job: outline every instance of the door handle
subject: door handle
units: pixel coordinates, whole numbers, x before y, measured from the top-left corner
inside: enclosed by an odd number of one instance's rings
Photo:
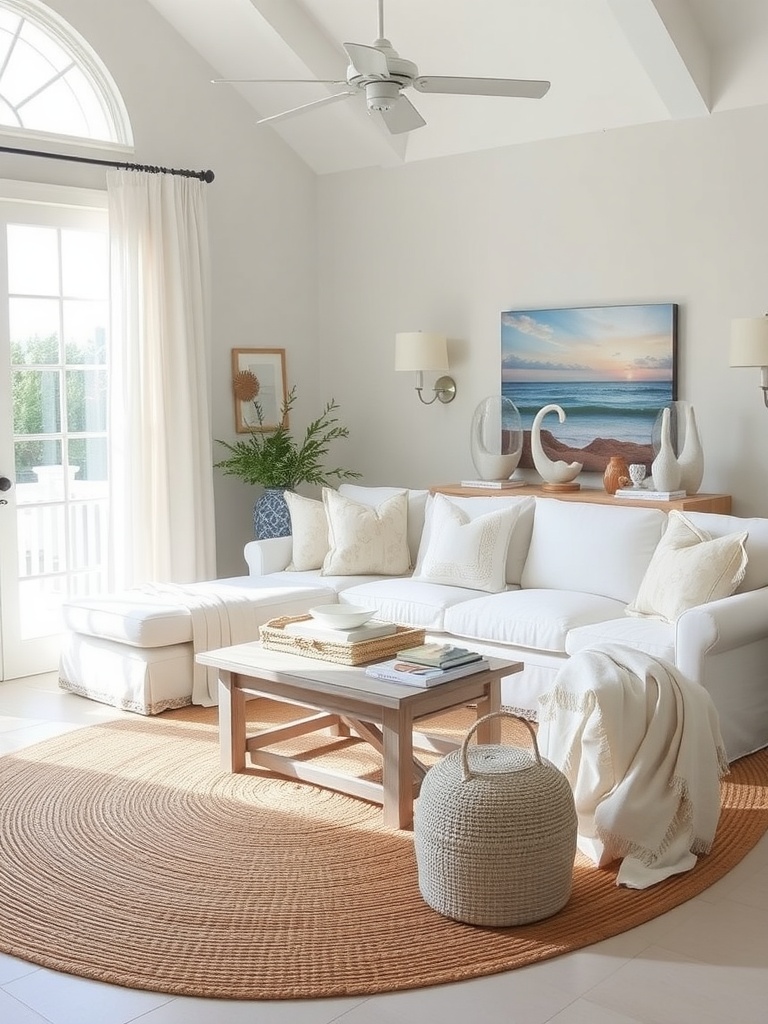
[[[0,493],[9,490],[12,486],[12,482],[9,478],[5,477],[0,477]],[[0,499],[0,505],[7,505],[7,499]]]

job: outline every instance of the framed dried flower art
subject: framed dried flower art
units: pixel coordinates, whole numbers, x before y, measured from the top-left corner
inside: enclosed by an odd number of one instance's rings
[[[237,433],[268,432],[276,430],[280,424],[287,426],[287,412],[282,415],[287,396],[284,349],[232,349],[232,381],[235,410],[235,424]]]

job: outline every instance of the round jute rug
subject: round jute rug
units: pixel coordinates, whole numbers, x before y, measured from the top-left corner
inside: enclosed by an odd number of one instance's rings
[[[640,892],[616,888],[614,871],[576,862],[572,898],[562,911],[546,921],[510,929],[479,928],[449,921],[427,907],[419,893],[411,832],[384,829],[379,806],[253,770],[234,776],[219,769],[216,711],[198,708],[88,727],[0,759],[0,951],[49,968],[128,987],[204,997],[271,999],[369,994],[468,979],[525,965],[594,943],[653,918],[701,892],[738,862],[768,828],[768,751],[737,761],[722,787],[722,815],[714,848],[692,871]],[[362,774],[373,770],[364,745],[337,738],[326,757]],[[248,705],[260,722],[278,721],[285,710],[264,700]],[[471,712],[440,719],[443,731],[464,734]],[[305,737],[292,743],[309,747],[318,740]]]

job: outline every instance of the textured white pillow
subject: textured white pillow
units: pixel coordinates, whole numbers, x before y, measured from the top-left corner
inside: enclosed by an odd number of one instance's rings
[[[408,501],[408,539],[411,561],[411,565],[415,565],[424,526],[426,504],[430,492],[425,489],[410,489],[401,487],[371,486],[341,482],[337,489],[340,495],[367,505],[378,506],[389,497],[399,493],[405,493]]]
[[[513,529],[522,509],[518,505],[487,513],[473,518],[443,495],[438,493],[434,497],[430,518],[430,532],[428,544],[419,568],[418,577],[425,581],[495,593],[506,590],[506,567],[507,553]]]
[[[507,555],[506,578],[507,584],[520,585],[521,576],[529,548],[533,529],[536,500],[533,496],[514,496],[500,495],[489,497],[446,495],[448,500],[467,514],[469,519],[473,519],[481,515],[504,508],[519,507],[520,512],[512,534]],[[431,523],[433,507],[436,495],[430,495],[427,502],[424,526],[415,566],[414,575],[418,575],[430,541],[432,528]]]
[[[626,609],[628,615],[653,617],[673,624],[686,609],[731,595],[744,577],[747,563],[746,542],[747,532],[712,538],[704,531],[699,529],[677,510],[669,512],[668,525],[652,557],[635,599]]]
[[[322,575],[356,575],[373,574],[394,576],[406,574],[410,567],[410,556],[407,539],[407,495],[403,492],[394,495],[375,507],[365,505],[342,496],[332,489],[323,488],[323,498],[328,526],[329,550],[323,562]]]
[[[327,518],[323,501],[304,497],[290,491],[285,491],[284,495],[290,513],[292,534],[292,559],[285,571],[307,571],[321,568],[329,548]]]

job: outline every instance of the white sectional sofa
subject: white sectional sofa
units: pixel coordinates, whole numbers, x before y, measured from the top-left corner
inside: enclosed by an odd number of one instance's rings
[[[768,744],[768,521],[707,513],[667,514],[655,508],[624,507],[509,494],[491,497],[448,497],[421,491],[342,484],[332,497],[333,509],[300,497],[291,502],[295,536],[247,543],[245,551],[250,577],[226,582],[228,586],[256,586],[257,620],[304,613],[311,605],[339,601],[371,608],[382,618],[426,629],[428,637],[450,639],[488,654],[524,662],[524,671],[503,680],[503,702],[534,717],[539,695],[551,687],[558,670],[572,654],[600,642],[624,643],[673,664],[687,678],[707,688],[719,713],[724,742],[731,761]],[[95,621],[94,601],[67,606],[70,634],[62,664],[62,686],[97,697],[92,682],[81,683],[86,656],[109,651],[115,669],[121,656],[147,662],[150,650],[153,669],[171,656],[191,675],[192,649],[189,621],[182,636],[184,609],[176,608],[176,632],[167,631],[168,644],[142,648],[140,628],[129,638],[124,623],[118,628]],[[377,539],[377,517],[405,500],[407,509],[406,559],[414,568],[398,575],[387,575],[385,564],[363,575],[366,559],[392,557],[392,536]],[[191,687],[179,680],[175,701],[191,700]],[[136,594],[132,611],[143,623],[142,598]],[[164,702],[144,694],[145,711]],[[343,533],[358,529],[364,533],[353,542]]]

